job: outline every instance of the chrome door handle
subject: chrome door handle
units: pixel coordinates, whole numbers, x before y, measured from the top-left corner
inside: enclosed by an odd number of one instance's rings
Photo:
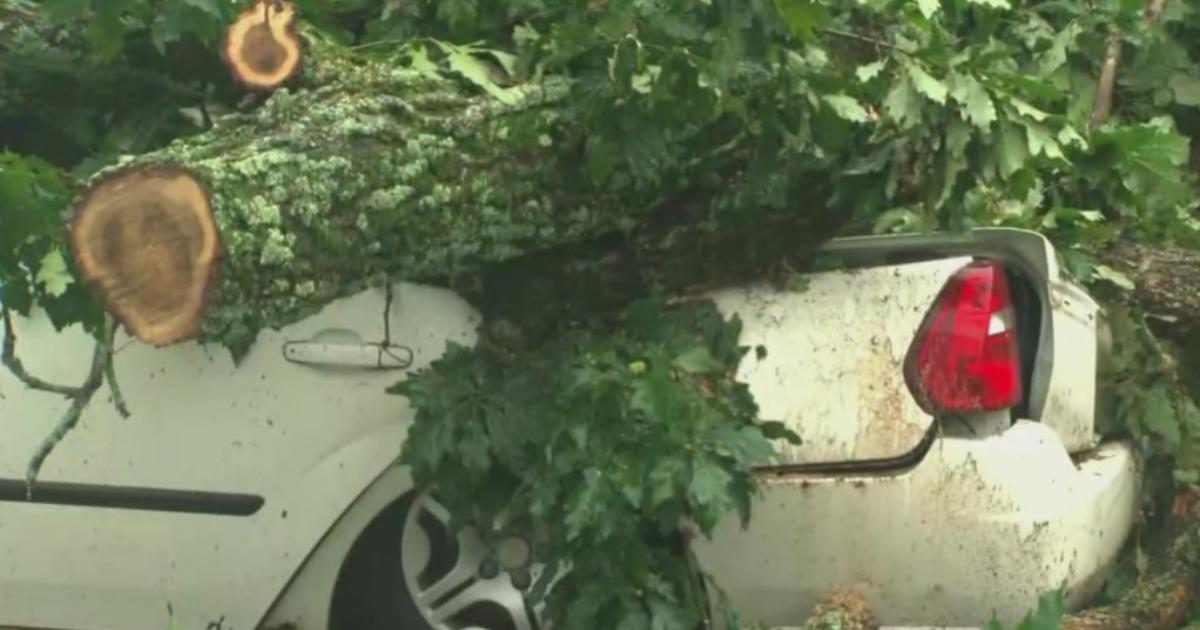
[[[283,350],[284,358],[290,362],[306,365],[385,370],[405,369],[412,365],[414,355],[411,348],[396,344],[370,343],[347,343],[312,341],[293,341],[284,343]]]

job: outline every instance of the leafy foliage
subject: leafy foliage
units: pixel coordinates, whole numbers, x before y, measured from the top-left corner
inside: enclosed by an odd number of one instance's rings
[[[92,296],[75,280],[68,266],[68,257],[62,237],[63,213],[71,197],[70,183],[51,165],[40,159],[3,152],[0,156],[0,219],[4,228],[0,231],[0,300],[9,308],[21,314],[28,314],[35,302],[43,307],[57,328],[82,320],[88,329],[97,332],[102,321],[102,313]]]
[[[757,423],[757,408],[746,386],[732,378],[745,349],[736,346],[741,324],[724,320],[707,301],[668,309],[660,299],[636,303],[612,326],[594,325],[559,335],[540,347],[515,352],[487,341],[474,348],[454,347],[431,367],[394,387],[419,410],[403,450],[402,462],[411,466],[417,483],[433,489],[457,517],[491,537],[510,532],[545,532],[536,553],[548,563],[545,577],[560,576],[548,599],[548,612],[561,628],[651,628],[691,630],[708,615],[706,586],[680,536],[680,526],[691,522],[708,537],[727,512],[736,511],[744,524],[749,518],[756,485],[751,468],[772,458],[771,438],[797,439],[776,423]]]

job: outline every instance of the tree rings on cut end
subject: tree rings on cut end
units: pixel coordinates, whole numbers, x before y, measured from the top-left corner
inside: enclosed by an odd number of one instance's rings
[[[302,54],[302,44],[295,30],[296,8],[291,2],[272,0],[259,0],[244,10],[228,28],[221,50],[222,57],[237,80],[250,89],[269,90],[282,85],[300,69]]]
[[[216,283],[223,248],[207,190],[193,173],[182,167],[139,167],[117,172],[94,183],[77,204],[67,233],[80,274],[109,311],[133,337],[159,347],[194,338],[199,334],[207,305]]]

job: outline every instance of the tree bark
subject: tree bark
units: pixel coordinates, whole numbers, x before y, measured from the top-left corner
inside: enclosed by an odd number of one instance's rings
[[[1173,502],[1170,526],[1172,537],[1158,568],[1145,575],[1133,589],[1113,605],[1094,608],[1067,616],[1062,623],[1063,630],[1165,630],[1179,627],[1189,619],[1196,597],[1200,552],[1200,490],[1189,489],[1180,493]]]
[[[668,236],[665,225],[690,225],[687,238],[673,240],[676,251],[709,240],[732,240],[713,227],[760,211],[756,190],[767,186],[743,173],[748,141],[715,125],[697,125],[670,148],[679,159],[636,165],[617,159],[615,171],[601,182],[593,181],[583,154],[590,135],[568,100],[572,85],[552,79],[521,88],[511,103],[473,94],[475,88],[415,70],[361,61],[310,41],[300,91],[279,90],[255,112],[222,117],[212,130],[139,157],[98,175],[97,182],[129,170],[167,166],[188,169],[210,194],[212,208],[225,250],[216,290],[206,308],[200,339],[224,343],[239,355],[263,328],[283,326],[382,277],[461,284],[485,266],[560,246],[589,244],[608,238],[618,246],[595,250],[625,261],[624,241]],[[818,234],[806,227],[774,235],[781,250],[827,239],[833,225],[823,207],[796,202],[825,223]],[[796,228],[797,211],[784,212],[782,222]],[[627,274],[631,266],[623,262],[613,267]]]
[[[1104,251],[1094,253],[1102,261],[1133,280],[1135,287],[1125,292],[1127,302],[1136,304],[1149,316],[1161,323],[1163,333],[1176,340],[1186,340],[1200,323],[1200,251],[1177,247],[1151,247],[1121,240]]]

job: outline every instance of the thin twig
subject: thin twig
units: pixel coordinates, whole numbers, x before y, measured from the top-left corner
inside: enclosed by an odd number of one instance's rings
[[[383,39],[350,46],[349,49],[353,51],[363,50],[369,48],[391,45],[399,45],[408,43],[414,40],[412,38],[398,38],[394,39]]]
[[[895,50],[906,54],[907,52],[895,44],[875,38],[857,33],[837,29],[825,28],[820,28],[819,32],[830,35],[844,38],[879,47]]]
[[[84,383],[70,397],[72,402],[51,433],[44,439],[30,459],[26,473],[26,492],[28,500],[32,500],[34,484],[44,462],[58,444],[80,421],[83,411],[103,382],[105,374],[111,355],[116,326],[112,319],[106,319],[104,337],[96,340],[90,371]]]
[[[104,378],[108,385],[112,402],[117,411],[122,417],[127,419],[131,415],[116,377],[114,362],[114,356],[115,352],[112,348],[112,342],[110,341],[110,347],[105,367]]]
[[[76,396],[80,391],[80,387],[73,387],[52,383],[34,376],[28,372],[16,354],[16,345],[17,337],[12,324],[12,316],[8,307],[0,304],[0,317],[3,321],[4,338],[2,351],[0,351],[0,363],[6,367],[23,383],[31,389],[52,393],[68,397]]]

